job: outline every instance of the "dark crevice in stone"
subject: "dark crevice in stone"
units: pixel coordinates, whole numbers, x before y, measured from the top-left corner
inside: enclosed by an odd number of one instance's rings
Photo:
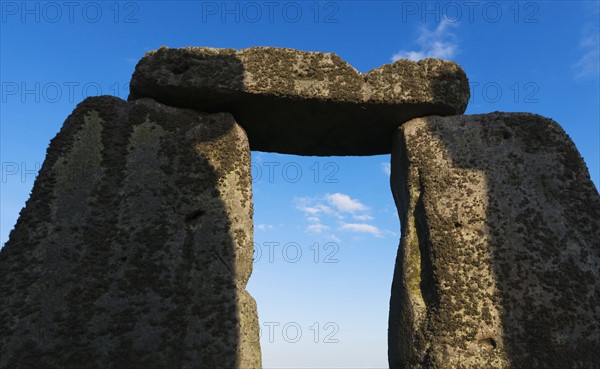
[[[205,211],[203,209],[199,209],[189,214],[185,217],[186,224],[188,224],[188,226],[193,222],[200,220],[198,219],[205,215]]]
[[[490,337],[486,338],[483,338],[478,340],[478,344],[484,349],[489,350],[496,349],[498,345],[495,339]]]
[[[413,215],[415,222],[416,231],[418,239],[420,255],[420,288],[422,297],[428,312],[435,311],[439,305],[439,296],[437,293],[437,282],[435,279],[432,260],[433,258],[431,247],[431,242],[425,207],[423,203],[423,196],[425,192],[423,182],[420,181],[419,195]]]

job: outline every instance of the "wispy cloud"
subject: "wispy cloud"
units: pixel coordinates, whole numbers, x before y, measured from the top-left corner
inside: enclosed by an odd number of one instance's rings
[[[312,198],[303,197],[299,198],[295,198],[293,201],[296,209],[304,213],[305,219],[309,224],[305,228],[305,233],[322,233],[330,229],[330,227],[324,224],[322,224],[321,219],[318,215],[327,215],[331,217],[340,218],[339,214],[329,207],[323,204],[318,200]]]
[[[325,231],[330,229],[330,227],[320,223],[312,223],[314,224],[309,224],[306,228],[306,232],[311,233],[321,233]]]
[[[383,162],[385,163],[380,163],[381,170],[387,175],[390,176],[391,174],[391,165],[392,164],[388,163]]]
[[[357,220],[362,221],[370,221],[375,219],[370,215],[368,214],[361,214],[359,215],[353,215],[352,217]]]
[[[338,228],[342,231],[348,231],[358,233],[367,233],[376,236],[380,236],[381,234],[380,230],[375,226],[370,224],[362,223],[345,223]]]
[[[318,215],[323,214],[329,215],[335,217],[341,217],[335,210],[328,206],[312,198],[300,197],[302,198],[294,198],[294,204],[296,209],[302,211],[307,217],[317,219],[318,221]]]
[[[600,74],[600,31],[597,24],[589,23],[583,26],[579,43],[580,57],[574,65],[575,77],[579,79],[597,78]]]
[[[341,243],[341,241],[335,234],[331,234],[327,236],[327,240],[328,239],[335,242],[340,243]]]
[[[260,231],[265,231],[274,229],[274,226],[270,224],[258,224],[256,227],[257,230]]]
[[[416,40],[418,48],[414,50],[401,50],[394,54],[391,59],[394,61],[401,59],[409,59],[415,61],[427,58],[433,58],[450,59],[459,53],[459,47],[456,35],[450,29],[457,26],[457,24],[444,19],[438,25],[435,29],[431,30],[424,25],[420,27],[418,36]]]

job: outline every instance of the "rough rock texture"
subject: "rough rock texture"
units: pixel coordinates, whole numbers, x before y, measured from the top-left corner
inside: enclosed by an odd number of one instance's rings
[[[304,155],[369,155],[390,153],[393,132],[401,124],[415,117],[431,115],[450,115],[463,113],[469,99],[469,87],[466,75],[457,63],[435,59],[428,59],[417,62],[401,60],[361,74],[334,53],[308,52],[282,48],[256,47],[241,50],[192,47],[173,49],[163,47],[144,56],[135,68],[130,87],[130,100],[142,97],[150,97],[172,106],[190,107],[209,112],[230,111],[249,134],[252,150],[268,151]]]
[[[253,240],[250,159],[247,137],[230,114],[223,113],[211,115],[165,106],[147,98],[128,103],[112,97],[88,98],[78,106],[51,144],[30,198],[0,255],[0,368],[72,369],[93,368],[260,368],[260,351],[256,304],[244,289],[252,268]]]
[[[581,157],[570,139],[555,121],[531,114],[519,113],[493,113],[485,115],[418,118],[403,125],[397,130],[392,157],[392,188],[401,219],[402,235],[392,289],[389,334],[390,368],[582,368],[600,368],[600,198]]]

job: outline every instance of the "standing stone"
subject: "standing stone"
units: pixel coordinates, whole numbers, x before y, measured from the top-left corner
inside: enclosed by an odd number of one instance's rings
[[[494,113],[485,115],[417,118],[403,125],[397,130],[392,157],[392,189],[402,223],[402,236],[393,283],[389,327],[389,350],[390,368],[555,368],[600,368],[600,198],[583,161],[573,143],[556,122],[536,115],[521,113]]]
[[[226,111],[231,113],[248,134],[252,150],[266,151],[302,155],[371,155],[391,153],[393,132],[399,125],[415,117],[431,115],[455,115],[465,112],[470,94],[467,76],[457,63],[436,59],[427,59],[416,62],[404,59],[380,67],[362,74],[334,53],[310,52],[286,48],[254,47],[240,50],[199,47],[171,48],[163,47],[145,55],[137,65],[130,84],[130,100],[148,97],[169,105],[192,108],[204,111]]]
[[[245,289],[252,267],[253,245],[252,204],[249,145],[245,133],[228,113],[208,114],[165,106],[147,98],[128,103],[113,97],[87,98],[78,106],[52,141],[30,197],[0,256],[0,368],[72,369],[175,368],[259,368],[261,364],[256,304]]]

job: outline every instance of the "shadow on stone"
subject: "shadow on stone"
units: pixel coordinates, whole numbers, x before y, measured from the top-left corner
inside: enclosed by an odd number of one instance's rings
[[[527,113],[493,113],[485,115],[419,118],[407,123],[399,130],[392,160],[392,186],[402,223],[402,240],[395,271],[390,310],[390,368],[587,368],[600,366],[600,324],[596,307],[600,305],[600,199],[582,159],[572,142],[558,124],[549,119]]]
[[[86,98],[66,121],[60,133],[53,139],[29,200],[0,255],[0,322],[2,326],[0,368],[238,368],[261,367],[256,306],[244,288],[251,272],[253,247],[251,182],[249,168],[249,150],[245,134],[228,114],[211,115],[164,106],[148,99],[128,103],[112,97]]]

